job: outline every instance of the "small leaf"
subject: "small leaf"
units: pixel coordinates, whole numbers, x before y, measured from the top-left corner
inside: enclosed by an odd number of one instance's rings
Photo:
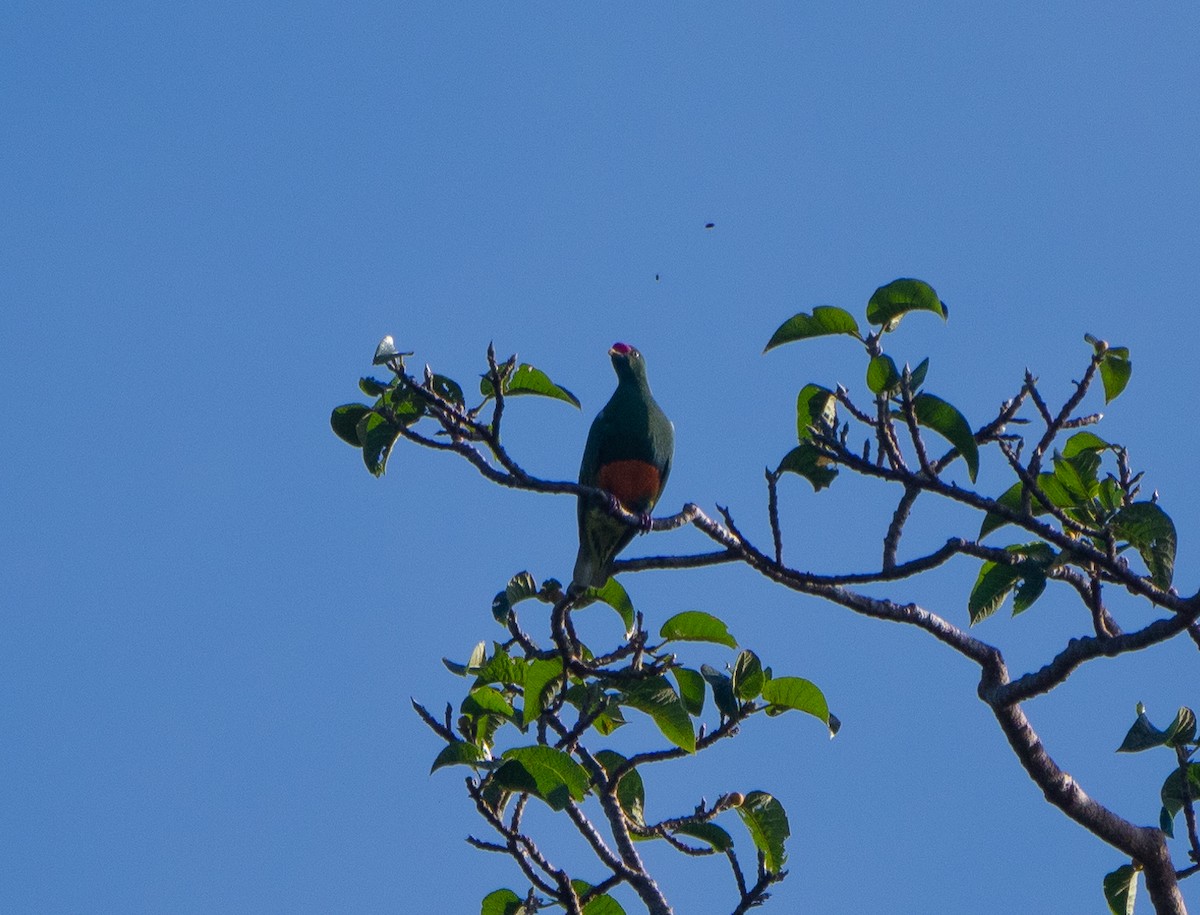
[[[472,689],[464,699],[459,710],[466,715],[474,717],[486,714],[493,714],[508,718],[513,717],[513,708],[510,702],[498,691],[488,686],[482,686]]]
[[[617,800],[624,811],[638,826],[645,825],[644,813],[645,795],[644,784],[640,773],[634,768],[624,774],[617,786]],[[627,761],[625,757],[614,751],[605,749],[597,752],[595,757],[609,776]]]
[[[918,423],[934,430],[947,439],[959,452],[967,464],[969,477],[973,483],[976,478],[979,463],[978,448],[972,431],[966,420],[958,410],[948,403],[933,395],[923,392],[916,395],[913,399],[914,412]]]
[[[816,306],[811,314],[800,313],[787,320],[778,328],[765,348],[764,353],[784,343],[821,336],[836,334],[846,334],[856,337],[860,337],[858,326],[852,315],[843,309],[832,306]]]
[[[881,354],[872,358],[867,368],[866,381],[868,388],[875,394],[882,394],[896,389],[900,386],[901,378],[894,361],[890,356]]]
[[[660,637],[668,641],[695,641],[716,643],[737,649],[737,642],[729,632],[725,623],[716,617],[701,611],[686,611],[670,617],[660,628]]]
[[[689,753],[695,752],[695,737],[690,718],[679,696],[664,677],[658,676],[638,683],[631,688],[624,690],[619,697],[620,704],[636,709],[650,716],[663,734],[670,742]]]
[[[545,373],[529,364],[522,363],[510,374],[505,378],[503,388],[505,394],[510,396],[525,395],[538,395],[560,400],[580,408],[580,403],[573,393],[553,382]],[[482,395],[489,397],[493,395],[491,380],[485,377],[481,379],[480,390]]]
[[[542,799],[555,810],[565,809],[569,800],[581,801],[587,792],[589,783],[586,771],[564,751],[546,746],[531,746],[507,750],[503,755],[504,762],[492,776],[500,786],[512,791],[526,791]]]
[[[810,681],[797,677],[778,677],[765,682],[761,693],[763,700],[769,703],[777,710],[798,710],[814,716],[829,726],[830,722],[830,715],[827,702],[821,690]]]
[[[747,795],[744,803],[735,809],[745,825],[755,846],[763,854],[763,865],[768,873],[777,874],[781,871],[786,861],[785,841],[790,835],[790,829],[784,808],[772,795],[758,790]]]
[[[505,888],[494,891],[486,896],[482,901],[480,915],[526,915],[521,898],[510,889]]]
[[[1006,596],[1015,586],[1020,576],[1016,566],[988,561],[984,563],[968,600],[968,608],[971,624],[973,625],[991,616],[1002,604]]]
[[[1109,403],[1122,393],[1128,383],[1132,369],[1131,363],[1128,358],[1128,350],[1122,349],[1114,349],[1107,352],[1100,363],[1099,370],[1105,394],[1105,402]]]
[[[835,427],[837,422],[836,407],[836,398],[832,391],[817,385],[807,384],[799,393],[797,399],[797,429],[799,441],[803,442],[812,438],[810,427]]]
[[[594,896],[583,906],[582,915],[626,915],[625,911],[614,898],[604,892]],[[591,885],[581,880],[573,880],[572,883],[577,895],[581,898],[592,889]]]
[[[806,441],[794,448],[784,457],[776,471],[776,475],[786,472],[796,473],[809,481],[815,492],[828,487],[838,473],[833,461],[819,452],[811,442]]]
[[[1163,806],[1172,820],[1183,808],[1188,797],[1194,801],[1200,799],[1200,763],[1189,763],[1187,767],[1187,782],[1186,787],[1181,769],[1176,767],[1165,780],[1160,793]],[[1185,798],[1185,789],[1187,793]]]
[[[748,701],[754,699],[762,692],[765,681],[763,670],[760,660],[754,652],[747,650],[742,650],[735,662],[731,678],[734,694],[740,701]]]
[[[1058,508],[1071,508],[1076,506],[1076,501],[1066,490],[1052,473],[1039,474],[1037,483],[1039,490],[1051,504]],[[1025,486],[1019,480],[995,501],[1013,511],[1020,512]],[[981,539],[989,533],[1011,522],[997,514],[989,513],[982,523],[979,536]],[[1043,514],[1047,511],[1035,495],[1030,496],[1030,510],[1035,517]]]
[[[679,694],[685,708],[690,716],[697,717],[702,713],[705,699],[705,681],[703,677],[698,671],[683,667],[674,667],[671,672],[679,688]]]
[[[1183,747],[1194,742],[1197,730],[1197,720],[1193,711],[1187,707],[1181,707],[1172,723],[1165,733],[1165,744],[1172,747]]]
[[[1103,880],[1103,890],[1109,910],[1113,915],[1134,915],[1134,909],[1137,881],[1137,872],[1131,864],[1126,864],[1107,874]]]
[[[357,427],[361,419],[370,412],[370,408],[357,402],[336,407],[332,412],[330,420],[331,428],[340,439],[357,448],[361,448],[362,444],[358,436]]]
[[[598,600],[617,611],[624,623],[626,633],[632,633],[635,626],[635,610],[627,592],[615,577],[610,576],[604,585],[598,588],[589,588],[586,595]]]
[[[733,693],[731,677],[704,663],[700,669],[702,676],[712,689],[714,698],[714,702],[722,716],[729,718],[735,717],[739,710],[739,705]]]
[[[372,377],[364,377],[359,380],[360,390],[365,394],[371,397],[379,397],[384,395],[389,389],[388,385]]]
[[[870,324],[883,325],[883,331],[893,331],[903,316],[909,312],[923,310],[932,312],[946,319],[947,311],[932,287],[920,280],[905,278],[896,280],[876,290],[868,302],[866,315]]]
[[[357,436],[361,444],[363,461],[369,471],[377,477],[384,473],[391,448],[399,434],[398,430],[377,413],[369,412],[361,416],[356,427]]]
[[[473,743],[462,741],[456,741],[449,744],[438,754],[430,770],[431,774],[441,768],[453,765],[466,765],[475,766],[484,761],[485,757],[483,751]]]
[[[1149,571],[1154,584],[1163,589],[1170,587],[1173,577],[1176,548],[1176,530],[1171,518],[1154,502],[1136,502],[1120,510],[1112,521],[1112,531],[1118,537],[1127,541],[1139,552]]]
[[[1071,458],[1083,451],[1103,451],[1113,447],[1094,433],[1085,430],[1073,434],[1065,443],[1062,454],[1066,458]]]
[[[523,720],[526,727],[536,721],[546,706],[546,694],[551,685],[561,678],[563,673],[562,658],[556,658],[552,660],[538,659],[530,662],[526,670],[524,682],[524,709]]]
[[[909,385],[911,391],[916,392],[924,382],[929,368],[929,359],[925,358],[910,374]]]
[[[698,822],[686,822],[674,830],[673,834],[688,836],[704,842],[719,852],[724,852],[733,847],[734,843],[732,838],[726,830],[712,823]]]

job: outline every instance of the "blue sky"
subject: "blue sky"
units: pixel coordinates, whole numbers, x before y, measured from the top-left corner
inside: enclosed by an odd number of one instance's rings
[[[950,322],[914,315],[893,337],[898,359],[932,358],[928,385],[979,424],[1018,388],[1027,365],[1060,400],[1089,357],[1084,331],[1132,348],[1134,379],[1099,431],[1128,445],[1180,530],[1179,590],[1196,590],[1192,298],[1200,238],[1195,153],[1200,136],[1200,11],[1192,4],[701,4],[681,6],[514,4],[14,4],[0,12],[0,168],[1,405],[6,429],[0,656],[4,911],[472,911],[493,887],[525,888],[505,861],[467,848],[463,836],[481,832],[454,772],[426,773],[439,744],[409,710],[410,695],[438,708],[462,687],[439,663],[497,635],[489,599],[515,571],[566,578],[575,552],[573,501],[497,490],[446,457],[401,448],[380,481],[328,430],[329,409],[351,399],[382,334],[463,382],[481,370],[488,341],[542,368],[581,397],[583,412],[550,401],[513,404],[509,444],[533,473],[573,479],[589,422],[614,385],[605,349],[626,339],[644,351],[657,397],[677,426],[678,454],[663,506],[728,504],[748,534],[767,542],[762,471],[794,443],[794,393],[807,381],[862,387],[863,361],[847,339],[759,353],[780,321],[820,303],[861,311],[873,288],[901,275],[926,278],[952,307]],[[815,679],[846,726],[834,742],[801,715],[748,725],[742,737],[649,786],[651,814],[668,815],[737,787],[772,789],[792,814],[791,874],[765,912],[1098,912],[1100,879],[1121,857],[1043,803],[974,693],[976,670],[925,636],[777,591],[743,569],[629,576],[625,585],[652,625],[685,608],[712,611],[778,669]],[[1053,754],[1094,795],[1137,822],[1153,823],[1166,760],[1114,755],[1139,699],[1163,722],[1195,695],[1194,645],[1092,665],[1027,710]],[[789,562],[820,571],[873,566],[894,495],[846,478],[818,496],[793,479],[781,491]],[[977,627],[1020,670],[1039,665],[1088,622],[1064,593],[1013,620],[1005,612]],[[728,912],[733,904],[725,868],[650,852],[680,913]],[[975,567],[962,563],[894,591],[962,624]],[[913,522],[909,556],[974,528],[978,520],[928,504]],[[685,530],[638,541],[629,552],[703,549],[700,535]],[[978,486],[998,493],[1009,481],[990,453]],[[1126,627],[1150,621],[1146,606],[1117,606]]]

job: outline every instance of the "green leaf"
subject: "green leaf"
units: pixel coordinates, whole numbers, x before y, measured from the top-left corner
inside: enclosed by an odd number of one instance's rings
[[[1165,733],[1165,744],[1172,747],[1183,747],[1194,742],[1197,731],[1197,720],[1194,712],[1189,707],[1181,707],[1172,723]]]
[[[766,681],[762,688],[761,697],[776,710],[798,710],[814,716],[829,726],[830,722],[830,715],[827,702],[821,690],[809,680],[797,677],[780,677]]]
[[[1091,431],[1081,431],[1072,435],[1065,443],[1062,454],[1064,458],[1071,458],[1084,451],[1103,451],[1113,447]]]
[[[968,609],[972,626],[992,615],[1002,604],[1006,596],[1015,586],[1021,575],[1016,566],[992,562],[984,562],[968,601]]]
[[[362,377],[359,381],[359,387],[362,392],[368,396],[377,398],[386,394],[389,389],[389,385],[372,377]]]
[[[660,637],[668,641],[694,641],[715,643],[725,645],[731,648],[737,648],[737,642],[729,632],[725,623],[716,617],[702,611],[686,611],[670,617],[660,628]]]
[[[760,660],[754,652],[747,650],[742,650],[735,662],[732,674],[732,687],[734,694],[739,700],[746,701],[754,699],[761,693],[766,682]]]
[[[808,384],[799,393],[797,399],[797,429],[799,441],[803,442],[812,438],[810,427],[834,427],[837,421],[836,408],[836,398],[833,392],[818,385]]]
[[[432,390],[444,399],[449,401],[461,408],[465,406],[465,398],[461,386],[454,380],[446,376],[435,374],[432,378]]]
[[[463,741],[456,741],[449,744],[438,754],[430,770],[431,774],[441,768],[453,765],[465,765],[476,766],[485,760],[484,752],[475,744]]]
[[[866,315],[869,323],[882,326],[883,331],[893,331],[903,316],[912,311],[930,311],[946,319],[948,312],[932,287],[922,281],[903,277],[877,289],[868,302]]]
[[[1099,366],[1099,370],[1105,394],[1105,402],[1109,403],[1122,393],[1128,383],[1132,369],[1131,363],[1128,358],[1128,350],[1122,348],[1115,350],[1109,350],[1103,358]]]
[[[671,672],[679,688],[679,694],[685,708],[692,717],[697,717],[702,713],[705,699],[705,681],[703,677],[698,671],[683,667],[674,667]]]
[[[712,689],[715,705],[722,716],[732,718],[736,716],[739,710],[739,704],[733,692],[731,678],[727,675],[704,663],[700,669],[702,676]]]
[[[625,910],[619,905],[617,901],[607,894],[601,893],[591,898],[582,908],[583,915],[626,915]],[[581,898],[592,889],[591,885],[581,880],[571,880],[577,895]]]
[[[459,664],[443,658],[443,664],[453,673],[460,676],[476,673],[483,665],[486,655],[486,642],[480,641],[474,647],[466,664]]]
[[[507,718],[512,718],[514,710],[511,704],[505,696],[490,686],[480,686],[471,690],[462,702],[460,710],[463,714],[475,717],[486,714],[492,714]]]
[[[785,321],[776,331],[764,349],[764,353],[782,344],[815,337],[837,334],[846,334],[856,337],[860,337],[858,326],[852,315],[843,309],[832,306],[818,306],[813,309],[812,314],[800,313]]]
[[[556,810],[564,810],[569,800],[581,801],[588,791],[589,781],[586,771],[564,751],[546,746],[531,746],[507,750],[502,757],[505,761],[492,776],[501,786],[513,791],[526,791],[540,798]]]
[[[1139,711],[1134,723],[1116,752],[1139,752],[1166,744],[1165,743],[1165,732],[1161,731],[1151,723],[1139,702]]]
[[[492,616],[502,625],[507,626],[512,607],[519,602],[538,596],[539,592],[535,579],[528,571],[522,571],[509,580],[504,591],[497,593],[492,602]]]
[[[901,377],[893,359],[886,354],[873,357],[867,367],[866,380],[868,388],[875,394],[881,394],[894,390],[900,386]]]
[[[811,442],[805,441],[785,455],[777,470],[776,475],[786,472],[796,473],[809,481],[815,492],[827,487],[838,474],[833,461],[819,452]]]
[[[331,427],[335,434],[344,441],[357,448],[361,448],[362,444],[358,435],[357,428],[360,421],[364,416],[371,412],[368,406],[358,403],[352,403],[336,407],[332,412],[330,420]]]
[[[1069,458],[1059,455],[1054,456],[1054,477],[1074,500],[1077,506],[1085,504],[1095,496],[1099,488],[1099,483],[1097,475],[1101,461],[1099,453],[1093,450],[1084,450]]]
[[[909,381],[910,391],[916,392],[924,382],[929,368],[929,359],[925,358],[915,369],[911,371]]]
[[[1187,780],[1186,789],[1188,794],[1185,798],[1185,785],[1183,773],[1180,768],[1175,768],[1165,780],[1160,793],[1163,806],[1169,817],[1173,819],[1183,808],[1188,797],[1194,801],[1200,800],[1200,763],[1189,763],[1187,767]]]
[[[537,395],[560,400],[580,408],[580,401],[569,390],[554,383],[545,373],[529,364],[522,363],[510,374],[505,378],[503,388],[505,394],[510,396],[525,395]],[[480,389],[481,394],[486,397],[493,396],[494,392],[491,381],[485,377],[481,379]]]
[[[561,678],[563,673],[562,658],[538,659],[530,662],[526,670],[524,684],[524,711],[523,720],[526,727],[536,721],[546,706],[546,694],[551,685]]]
[[[689,836],[704,842],[719,852],[724,852],[733,847],[734,843],[732,838],[726,830],[712,823],[696,822],[682,824],[674,830],[672,834]]]
[[[1137,883],[1137,872],[1131,864],[1126,864],[1107,874],[1103,880],[1103,890],[1109,910],[1113,915],[1134,915],[1134,907]]]
[[[635,626],[635,609],[626,591],[616,578],[610,576],[604,585],[598,588],[589,588],[587,592],[588,596],[600,601],[618,612],[625,626],[626,633],[632,633]]]
[[[772,795],[758,790],[747,795],[743,804],[735,809],[745,825],[755,846],[763,854],[763,865],[768,873],[779,874],[786,861],[785,841],[790,835],[790,829],[784,808]]]
[[[494,891],[484,898],[482,902],[480,915],[527,915],[523,907],[523,901],[510,889],[505,888]]]
[[[679,696],[664,677],[658,676],[638,683],[631,688],[624,690],[619,697],[620,704],[636,709],[650,716],[663,734],[670,742],[689,753],[695,752],[695,737],[690,718]]]
[[[1040,492],[1047,497],[1048,501],[1057,508],[1069,509],[1076,506],[1076,501],[1066,490],[1053,473],[1043,473],[1038,476],[1037,485]],[[995,501],[1015,512],[1021,511],[1023,495],[1025,487],[1019,480]],[[1011,522],[997,514],[989,513],[982,523],[979,536],[980,540],[989,533]],[[1046,510],[1036,496],[1031,494],[1030,507],[1032,513],[1035,517],[1045,514]]]
[[[639,772],[635,768],[625,772],[617,786],[617,798],[621,807],[636,825],[645,825],[644,813],[645,795],[644,783]],[[599,750],[595,755],[596,759],[604,769],[609,776],[627,761],[625,757],[613,750]]]
[[[959,452],[967,464],[969,477],[973,483],[976,478],[979,463],[978,448],[972,431],[966,420],[958,410],[948,403],[931,394],[921,392],[914,396],[913,401],[914,412],[918,423],[934,430],[947,439]]]
[[[378,413],[369,412],[361,416],[356,427],[356,432],[362,448],[362,456],[367,469],[375,476],[381,476],[385,471],[390,449],[398,436],[399,432]]]
[[[1121,509],[1112,521],[1112,531],[1119,538],[1126,540],[1139,552],[1149,571],[1153,583],[1163,590],[1171,586],[1176,552],[1176,529],[1171,519],[1157,504],[1150,502],[1136,502]]]
[[[525,684],[526,666],[524,661],[510,657],[503,647],[493,642],[493,654],[477,671],[476,687],[496,683],[508,686],[519,686]]]

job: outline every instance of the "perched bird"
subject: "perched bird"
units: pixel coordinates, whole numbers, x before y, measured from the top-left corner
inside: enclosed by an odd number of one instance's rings
[[[608,351],[618,378],[617,390],[592,423],[579,472],[579,484],[605,490],[628,511],[643,517],[643,531],[649,528],[650,513],[660,497],[669,474],[674,448],[674,427],[653,398],[647,380],[645,363],[641,353],[629,344],[617,342]],[[614,558],[626,547],[638,530],[607,513],[608,506],[593,497],[580,496],[578,506],[579,549],[573,575],[572,591],[603,586],[609,577]]]

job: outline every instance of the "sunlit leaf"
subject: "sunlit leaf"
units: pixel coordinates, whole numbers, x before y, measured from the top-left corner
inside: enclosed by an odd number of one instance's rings
[[[919,279],[903,278],[894,281],[876,290],[869,300],[866,313],[869,323],[883,326],[883,330],[888,331],[894,330],[903,316],[912,311],[930,311],[945,319],[948,312],[932,287]]]
[[[684,667],[674,667],[671,672],[679,688],[679,694],[685,708],[692,717],[697,717],[702,713],[705,697],[705,681],[703,677],[698,671]]]
[[[811,313],[800,313],[787,320],[778,328],[765,348],[764,352],[782,344],[803,339],[834,334],[847,334],[858,337],[859,331],[856,321],[850,313],[841,308],[830,306],[816,306]]]
[[[1092,432],[1084,430],[1074,434],[1068,439],[1063,448],[1062,455],[1066,458],[1071,458],[1083,451],[1101,451],[1109,449],[1111,445]]]
[[[836,397],[832,391],[814,384],[807,384],[797,395],[797,429],[799,441],[803,442],[812,438],[810,427],[821,426],[834,427],[837,421],[836,408]]]
[[[1136,502],[1121,509],[1112,521],[1112,531],[1118,538],[1128,541],[1140,554],[1148,569],[1154,584],[1163,589],[1170,587],[1173,577],[1177,541],[1175,525],[1170,518],[1155,502]]]
[[[901,382],[900,374],[893,359],[885,353],[872,358],[868,365],[866,376],[866,382],[869,389],[875,394],[880,394],[892,391],[899,387]]]
[[[760,660],[754,652],[747,650],[742,650],[735,662],[732,674],[732,686],[735,696],[742,701],[748,701],[754,699],[762,692],[765,681],[763,670]]]
[[[1048,472],[1038,475],[1037,484],[1038,489],[1051,504],[1058,508],[1070,508],[1077,505],[1077,500],[1070,495],[1054,475]],[[1025,485],[1019,481],[1003,493],[996,501],[1005,507],[1018,513],[1021,509]],[[981,539],[989,533],[1011,522],[997,514],[990,513],[984,518],[979,535]],[[1035,517],[1045,514],[1047,510],[1035,495],[1030,496],[1030,510]]]
[[[659,636],[668,641],[695,641],[717,643],[733,648],[737,648],[737,642],[729,632],[725,623],[713,615],[700,611],[685,611],[670,617],[661,627]]]
[[[773,796],[765,792],[756,791],[747,795],[743,804],[735,809],[745,825],[755,846],[763,854],[763,865],[769,873],[778,874],[786,862],[785,842],[790,835],[790,829],[784,808]]]
[[[445,746],[435,759],[430,770],[431,773],[441,768],[453,765],[469,765],[474,766],[484,761],[485,757],[483,751],[475,744],[464,741],[456,741]]]
[[[495,689],[488,686],[480,686],[471,690],[461,704],[460,709],[463,714],[474,716],[485,714],[494,714],[507,718],[511,718],[513,714],[513,707],[506,697]]]
[[[1137,883],[1137,872],[1132,865],[1126,864],[1107,874],[1103,880],[1103,890],[1109,910],[1112,915],[1134,915],[1134,907]]]
[[[562,658],[553,659],[537,659],[529,663],[526,671],[524,683],[524,724],[528,725],[536,721],[546,706],[548,688],[562,677],[563,671]]]
[[[642,681],[622,691],[619,700],[620,704],[636,709],[650,716],[663,734],[671,743],[690,753],[695,752],[695,737],[690,718],[679,696],[664,677],[660,676]]]
[[[809,680],[797,677],[778,677],[764,682],[761,693],[762,699],[778,710],[798,710],[814,716],[828,726],[830,722],[830,715],[827,702],[821,690]]]
[[[340,439],[357,448],[362,448],[357,429],[360,420],[371,410],[367,405],[356,403],[337,406],[332,412],[330,420],[331,428]]]
[[[509,396],[526,395],[537,395],[560,400],[580,408],[580,403],[576,396],[567,389],[556,384],[542,371],[528,364],[522,363],[505,378],[503,388],[505,394]],[[485,377],[481,379],[480,390],[485,397],[493,396],[493,387],[489,378]]]
[[[645,825],[644,813],[645,797],[644,783],[639,772],[634,768],[624,774],[617,786],[617,799],[625,813],[638,825]],[[626,762],[626,758],[613,750],[599,750],[594,756],[609,776]]]
[[[913,399],[913,406],[916,419],[919,424],[932,429],[948,440],[959,452],[966,462],[970,479],[974,481],[977,475],[979,462],[978,449],[972,430],[963,415],[950,404],[931,394],[923,392],[917,394]]]
[[[1106,403],[1110,402],[1122,393],[1127,385],[1131,375],[1132,367],[1128,357],[1128,350],[1118,350],[1114,349],[1107,352],[1100,363],[1099,370],[1105,394]]]
[[[615,577],[610,576],[603,586],[596,588],[587,588],[587,596],[598,600],[617,611],[623,621],[626,633],[632,633],[635,625],[635,610],[626,590]]]
[[[697,822],[681,824],[674,830],[674,834],[686,836],[702,841],[718,851],[723,852],[733,847],[734,843],[732,838],[727,831],[713,823]]]
[[[525,911],[522,899],[510,889],[505,888],[494,891],[486,896],[482,901],[480,915],[530,915]]]
[[[587,772],[564,751],[549,746],[532,746],[509,749],[503,755],[504,762],[492,776],[498,784],[511,791],[526,791],[540,798],[556,810],[564,810],[569,800],[581,801],[587,792],[589,784]]]

